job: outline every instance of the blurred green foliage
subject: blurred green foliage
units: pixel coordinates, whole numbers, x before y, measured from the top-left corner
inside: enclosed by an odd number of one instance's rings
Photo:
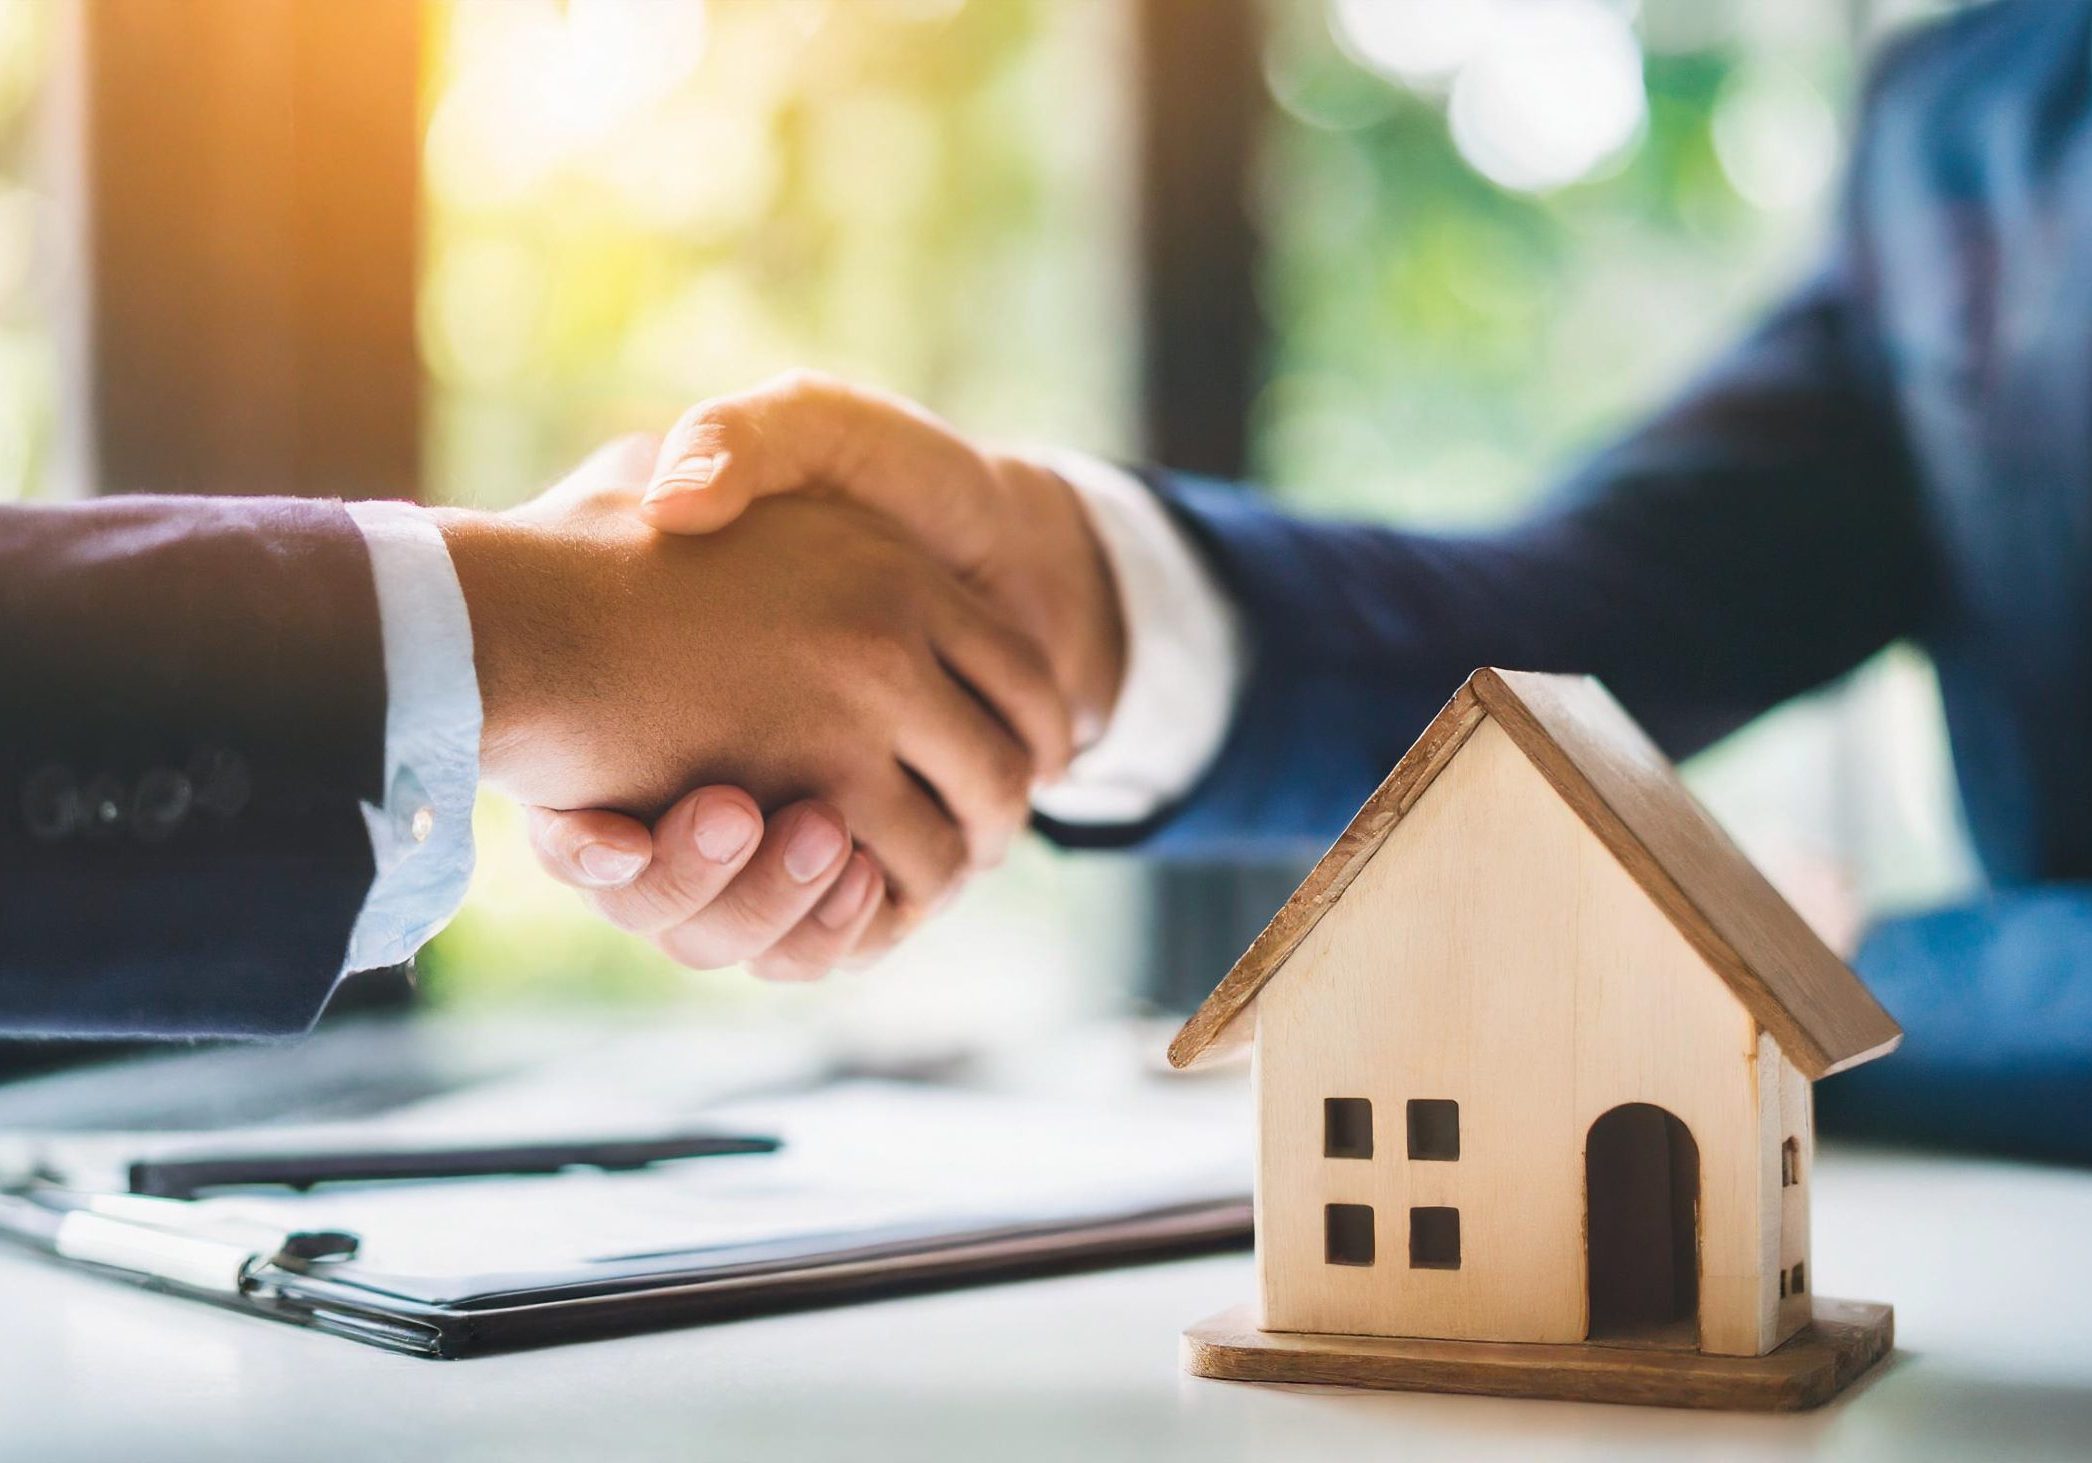
[[[1454,525],[1495,518],[1531,496],[1565,458],[1667,390],[1795,267],[1816,229],[1817,206],[1765,211],[1742,198],[1715,153],[1713,126],[1738,83],[1763,67],[1800,80],[1802,102],[1845,95],[1852,59],[1833,6],[1810,13],[1768,1],[1757,13],[1794,12],[1790,22],[1756,34],[1739,29],[1738,7],[1704,6],[1731,21],[1695,26],[1686,49],[1646,51],[1647,127],[1625,156],[1593,178],[1545,195],[1514,194],[1481,177],[1454,148],[1441,98],[1376,76],[1343,53],[1318,5],[1277,0],[1267,72],[1276,104],[1260,194],[1269,246],[1266,301],[1274,339],[1269,384],[1256,411],[1259,471],[1294,501],[1320,509]],[[1809,112],[1770,124],[1807,127]]]
[[[1116,55],[1120,8],[1106,0],[759,0],[629,6],[647,50],[635,56],[619,33],[588,29],[583,9],[533,0],[441,0],[431,6],[426,259],[420,323],[433,394],[428,476],[436,497],[494,507],[527,497],[607,436],[663,428],[688,404],[792,366],[816,365],[928,400],[971,428],[1124,451],[1129,431],[1128,248]],[[439,999],[746,997],[740,976],[693,977],[587,916],[579,896],[552,887],[530,862],[517,810],[489,797],[479,810],[479,869],[467,907],[423,957],[425,987]],[[1034,848],[967,905],[975,930],[1032,928],[1040,918],[1115,909],[1112,896],[1084,893],[1101,879]],[[683,69],[650,59],[681,47]]]
[[[1112,107],[1091,104],[1113,90],[1095,59],[1109,50],[1114,8],[1091,0],[872,0],[633,7],[642,16],[694,11],[705,23],[688,73],[635,102],[626,86],[591,86],[588,33],[534,0],[446,0],[431,7],[429,212],[422,334],[435,388],[431,479],[446,498],[489,505],[515,501],[611,433],[664,426],[684,405],[794,365],[819,365],[931,400],[978,430],[1019,430],[1107,447],[1123,443],[1126,350],[1114,341],[1125,291]],[[580,93],[572,128],[519,125],[524,116],[558,110],[561,93]],[[551,31],[545,47],[518,38]]]

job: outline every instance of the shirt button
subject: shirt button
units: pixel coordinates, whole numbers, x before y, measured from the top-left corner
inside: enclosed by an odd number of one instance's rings
[[[71,771],[62,765],[49,764],[32,773],[23,784],[22,807],[25,826],[31,837],[44,842],[55,842],[68,836],[81,826],[85,817],[84,801]]]
[[[233,818],[246,807],[252,792],[251,778],[245,761],[237,754],[224,748],[206,747],[198,751],[190,760],[187,776],[191,785],[194,804],[221,818]]]
[[[114,776],[105,774],[91,779],[84,791],[87,826],[90,832],[98,834],[113,832],[125,819],[130,799],[123,784]]]
[[[427,842],[434,832],[436,816],[433,798],[412,768],[402,764],[393,774],[385,804],[389,814],[392,846],[400,856],[410,853]]]
[[[169,838],[187,817],[194,799],[193,786],[187,777],[170,769],[154,768],[141,777],[132,800],[131,816],[133,833],[142,842],[159,842]]]

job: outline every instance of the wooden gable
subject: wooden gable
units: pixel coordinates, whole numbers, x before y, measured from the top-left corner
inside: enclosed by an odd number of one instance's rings
[[[1398,823],[1486,717],[1494,719],[1808,1079],[1814,1080],[1886,1053],[1900,1041],[1901,1030],[1860,981],[1819,939],[1685,789],[1667,759],[1594,678],[1483,669],[1474,673],[1427,728],[1320,862],[1171,1042],[1169,1060],[1181,1068],[1248,1042],[1251,1023],[1239,1020],[1324,914],[1338,902]]]

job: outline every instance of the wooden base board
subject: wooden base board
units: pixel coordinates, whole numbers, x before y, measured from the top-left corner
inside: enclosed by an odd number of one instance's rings
[[[1209,1318],[1183,1333],[1184,1365],[1195,1375],[1228,1380],[1337,1385],[1368,1388],[1732,1410],[1795,1411],[1817,1407],[1844,1390],[1893,1348],[1893,1309],[1885,1304],[1816,1298],[1812,1323],[1770,1354],[1754,1357],[1707,1355],[1695,1351],[1597,1344],[1496,1343],[1272,1332],[1257,1329],[1253,1306],[1239,1306]]]

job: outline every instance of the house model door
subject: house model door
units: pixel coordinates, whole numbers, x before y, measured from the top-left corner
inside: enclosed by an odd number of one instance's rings
[[[1692,1348],[1697,1344],[1699,1279],[1698,1218],[1700,1183],[1698,1146],[1685,1124],[1665,1109],[1645,1103],[1629,1103],[1611,1109],[1593,1122],[1586,1140],[1586,1240],[1590,1338]]]

